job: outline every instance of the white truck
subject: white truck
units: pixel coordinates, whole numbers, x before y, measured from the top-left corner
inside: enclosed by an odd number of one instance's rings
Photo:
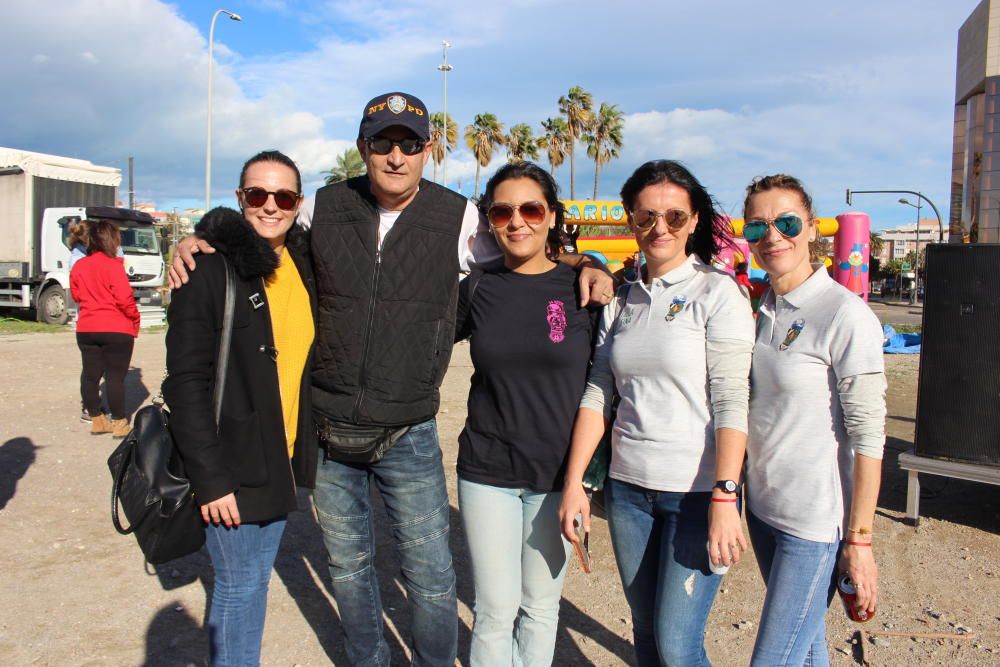
[[[114,207],[121,176],[119,169],[94,165],[87,161],[0,147],[0,307],[34,309],[40,322],[63,324],[69,319],[69,269],[71,250],[67,242],[69,225],[76,220],[106,220],[116,223],[121,230],[125,267],[141,311],[161,306],[159,287],[163,286],[165,268],[153,219],[148,213]]]

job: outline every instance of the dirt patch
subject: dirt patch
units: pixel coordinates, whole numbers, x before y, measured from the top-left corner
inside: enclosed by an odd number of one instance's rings
[[[108,436],[91,437],[79,420],[79,354],[71,334],[0,336],[4,373],[0,394],[0,659],[2,665],[204,665],[208,642],[201,626],[212,574],[204,552],[160,568],[145,568],[133,539],[116,535],[109,520],[110,477],[105,460],[115,446]],[[912,446],[918,359],[914,356],[887,357],[890,392],[886,465],[875,528],[883,601],[871,629],[953,633],[965,628],[978,636],[971,640],[935,640],[892,637],[864,649],[872,665],[1000,665],[1000,506],[996,487],[926,477],[920,529],[902,524],[906,481],[895,462],[898,453]],[[265,665],[346,665],[337,611],[329,592],[324,549],[311,510],[294,514],[289,523],[272,581],[262,658]],[[584,576],[572,562],[564,593],[556,657],[556,665],[618,665],[631,663],[631,625],[614,562],[605,520],[597,519],[591,539],[595,573]],[[714,665],[746,665],[751,652],[764,590],[752,556],[727,575],[709,620],[705,644]],[[459,580],[460,616],[460,656],[467,656],[472,614],[471,574],[456,503],[454,465],[471,369],[467,345],[458,346],[445,385],[439,423],[453,505],[452,541]],[[408,613],[390,538],[383,530],[378,539],[380,581],[394,663],[405,663]],[[129,407],[134,409],[156,392],[164,364],[163,333],[141,335],[128,379]],[[835,602],[828,615],[830,655],[833,665],[856,665],[851,640],[855,630]]]

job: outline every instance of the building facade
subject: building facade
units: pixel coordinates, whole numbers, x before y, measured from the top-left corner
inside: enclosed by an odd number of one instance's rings
[[[951,197],[950,236],[953,242],[962,242],[964,238],[972,242],[1000,243],[1000,0],[983,0],[973,11],[960,28],[958,38]]]
[[[916,252],[918,241],[917,225],[914,223],[876,231],[883,241],[882,249],[877,257],[883,265],[890,260],[902,260],[911,252]],[[937,219],[921,219],[919,225],[919,247],[921,252],[930,244],[938,242],[939,228]],[[949,242],[949,230],[945,228],[943,242]]]

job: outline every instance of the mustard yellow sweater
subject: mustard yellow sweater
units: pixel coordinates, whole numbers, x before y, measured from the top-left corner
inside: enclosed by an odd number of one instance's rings
[[[275,347],[277,351],[277,369],[288,452],[292,457],[297,431],[301,382],[307,359],[315,334],[314,324],[309,297],[296,266],[286,251],[281,251],[278,269],[265,281],[265,289],[271,313],[271,320]]]

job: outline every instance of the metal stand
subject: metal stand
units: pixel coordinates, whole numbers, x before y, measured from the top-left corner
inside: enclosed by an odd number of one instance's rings
[[[918,473],[924,473],[970,481],[1000,485],[1000,467],[984,464],[955,462],[918,456],[911,450],[898,455],[899,467],[908,471],[906,513],[905,522],[916,527],[919,523],[919,510],[920,488]]]

